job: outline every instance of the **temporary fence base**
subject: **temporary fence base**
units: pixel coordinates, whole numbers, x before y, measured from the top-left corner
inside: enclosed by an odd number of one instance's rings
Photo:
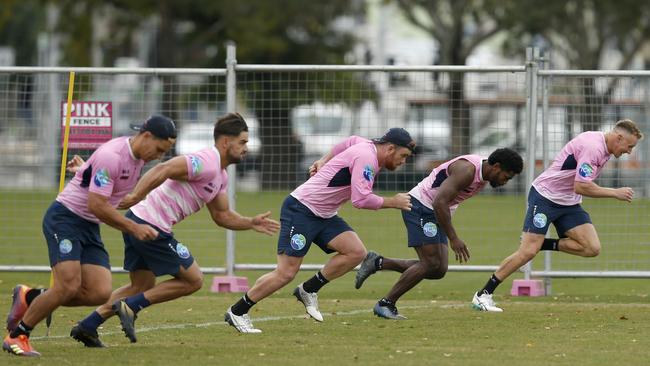
[[[223,292],[227,293],[240,292],[247,292],[249,289],[248,278],[241,276],[215,276],[212,281],[211,292]]]
[[[513,281],[513,284],[511,290],[511,296],[530,296],[532,297],[537,296],[545,296],[546,294],[543,280],[532,280],[518,279]]]

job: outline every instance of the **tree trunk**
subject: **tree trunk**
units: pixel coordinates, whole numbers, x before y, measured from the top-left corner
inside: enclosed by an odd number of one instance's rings
[[[595,89],[595,78],[586,78],[582,80],[582,92],[584,99],[584,103],[581,109],[581,119],[582,131],[592,131],[599,130],[601,126],[602,112],[603,105],[605,102],[602,96],[598,95]]]
[[[260,107],[255,110],[260,123],[261,153],[261,184],[263,189],[284,190],[292,189],[307,178],[307,172],[301,172],[299,166],[304,155],[302,145],[293,133],[290,120],[290,110],[287,103],[283,103],[275,91],[271,89],[262,91],[263,96]]]

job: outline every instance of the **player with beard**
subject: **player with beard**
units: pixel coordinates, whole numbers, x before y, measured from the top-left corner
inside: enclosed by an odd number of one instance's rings
[[[407,131],[401,128],[392,128],[381,138],[374,140],[353,136],[334,146],[330,152],[313,164],[310,170],[311,177],[291,193],[284,201],[280,216],[281,226],[277,254],[277,268],[259,278],[251,289],[236,303],[227,310],[224,319],[241,333],[261,333],[259,329],[254,328],[248,316],[249,309],[258,302],[277,291],[293,280],[313,241],[326,253],[336,253],[317,274],[299,285],[292,293],[305,307],[308,314],[317,321],[324,321],[318,307],[317,293],[324,285],[348,272],[361,262],[366,255],[366,249],[362,241],[347,223],[337,215],[339,207],[349,200],[355,208],[371,209],[392,208],[411,210],[410,197],[405,193],[399,193],[392,197],[379,197],[372,192],[374,181],[380,169],[394,170],[405,162],[415,148],[415,143]]]
[[[410,191],[413,205],[411,211],[401,211],[408,234],[408,246],[414,248],[419,259],[400,259],[386,258],[370,250],[355,277],[355,288],[360,288],[365,280],[376,271],[383,270],[397,271],[403,274],[384,298],[379,300],[373,310],[374,314],[383,318],[398,320],[407,318],[398,313],[396,303],[400,297],[415,286],[423,279],[442,279],[448,270],[448,240],[457,260],[462,263],[469,260],[470,254],[465,242],[458,236],[452,222],[451,218],[459,204],[481,191],[488,182],[493,187],[502,186],[522,171],[523,163],[521,156],[511,149],[504,148],[496,150],[487,158],[476,155],[463,155],[442,164],[433,170],[431,174]]]
[[[228,179],[226,169],[228,165],[240,162],[247,152],[248,130],[245,120],[238,113],[230,113],[219,119],[214,126],[214,145],[191,154],[178,156],[158,165],[147,172],[138,183],[132,193],[126,196],[120,204],[120,208],[131,208],[125,216],[136,222],[153,226],[158,232],[157,238],[150,240],[141,240],[129,234],[124,234],[125,250],[124,269],[129,271],[131,282],[113,292],[109,300],[72,328],[71,336],[89,347],[104,347],[97,334],[97,329],[109,316],[118,315],[125,333],[132,343],[136,341],[134,321],[138,312],[150,305],[168,301],[194,293],[202,287],[203,277],[199,266],[186,246],[175,239],[171,227],[206,205],[214,222],[218,225],[232,230],[252,230],[270,235],[276,232],[280,226],[277,221],[269,219],[270,211],[253,217],[244,217],[229,208],[227,192]],[[156,284],[156,276],[171,275],[172,279]]]

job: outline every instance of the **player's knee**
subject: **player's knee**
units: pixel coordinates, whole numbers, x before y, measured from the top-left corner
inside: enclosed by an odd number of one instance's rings
[[[355,265],[359,264],[363,261],[367,254],[367,250],[364,246],[360,246],[360,247],[354,249],[347,253],[347,255],[350,259],[350,262],[354,263]]]
[[[94,292],[92,296],[89,296],[90,303],[87,305],[101,305],[107,302],[110,298],[110,296],[112,292],[110,287],[106,287],[108,288],[98,289]]]
[[[275,270],[278,279],[281,282],[283,286],[287,284],[292,281],[295,277],[298,271],[297,269],[289,268],[277,268],[276,271]]]
[[[194,293],[195,292],[201,289],[203,285],[203,275],[204,274],[200,273],[191,278],[188,282],[187,287],[188,294]]]
[[[531,260],[537,255],[538,251],[530,247],[531,246],[525,246],[527,247],[523,247],[518,250],[519,254],[519,255],[522,259],[523,260],[527,262]]]
[[[584,250],[583,255],[585,257],[595,257],[599,255],[601,250],[601,248],[600,243],[587,243]]]
[[[425,276],[426,279],[443,279],[447,272],[447,266],[439,262],[436,263],[430,264],[427,268],[427,270]]]
[[[51,290],[59,295],[60,300],[64,303],[69,301],[76,297],[81,290],[81,282],[72,280],[73,281],[58,284],[58,286],[55,281],[55,285]]]

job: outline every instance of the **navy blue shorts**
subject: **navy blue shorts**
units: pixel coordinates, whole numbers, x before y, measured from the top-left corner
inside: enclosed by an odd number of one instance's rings
[[[402,210],[402,215],[408,234],[408,247],[420,247],[427,244],[447,244],[448,240],[446,234],[439,226],[436,219],[434,211],[423,205],[420,201],[411,196],[411,211]]]
[[[523,231],[539,234],[546,234],[551,223],[555,226],[558,235],[562,238],[566,237],[566,232],[575,227],[587,223],[592,223],[589,215],[579,204],[567,206],[558,204],[551,201],[544,197],[531,187],[528,198],[528,207],[523,226]]]
[[[279,236],[277,253],[295,257],[302,257],[306,255],[310,247],[312,242],[319,246],[325,253],[333,253],[334,250],[327,248],[327,244],[340,234],[347,231],[353,231],[351,227],[341,218],[337,216],[325,219],[317,216],[308,208],[291,195],[284,200],[280,215],[281,227]]]
[[[56,264],[63,261],[80,261],[81,264],[90,264],[102,266],[110,270],[109,256],[103,245],[100,235],[100,229],[98,224],[88,221],[71,211],[58,201],[54,201],[50,206],[46,212],[43,219],[42,230],[48,246],[50,265],[52,268]]]
[[[130,272],[138,270],[148,270],[152,272],[157,276],[166,275],[170,275],[174,276],[179,272],[181,264],[186,270],[195,262],[188,248],[173,237],[173,233],[166,233],[155,226],[143,220],[136,216],[130,210],[124,215],[129,219],[137,223],[150,225],[158,231],[158,237],[151,241],[141,241],[137,239],[129,234],[123,233],[124,242],[125,244],[124,269]]]

